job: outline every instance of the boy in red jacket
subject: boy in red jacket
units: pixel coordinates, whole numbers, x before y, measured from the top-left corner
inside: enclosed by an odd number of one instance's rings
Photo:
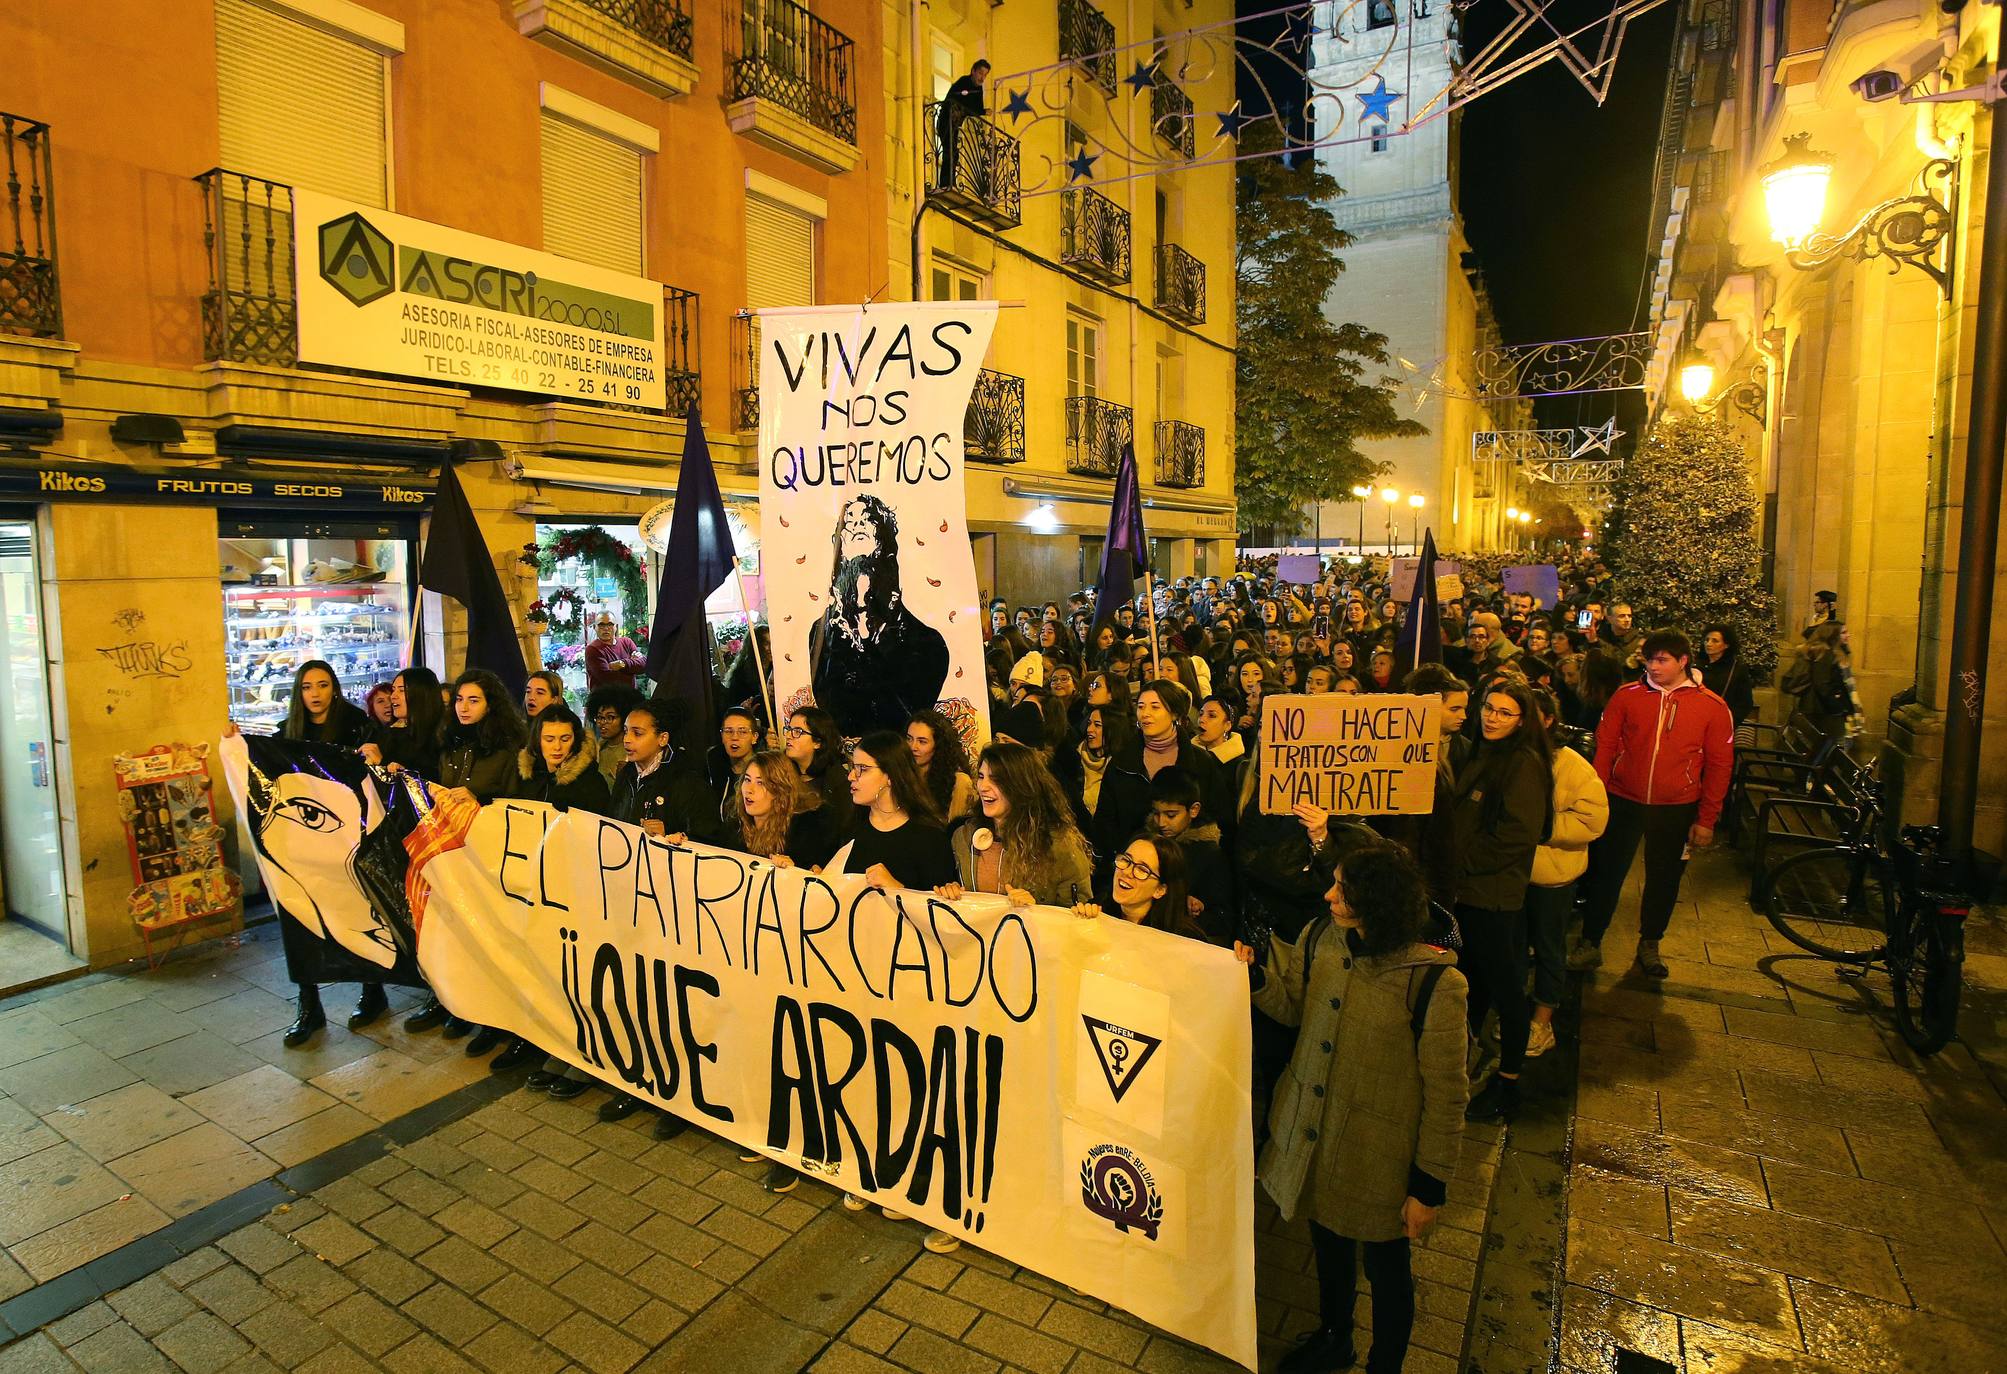
[[[1581,942],[1567,960],[1571,969],[1600,967],[1600,945],[1641,842],[1644,849],[1645,876],[1635,968],[1650,978],[1666,978],[1668,971],[1659,952],[1692,847],[1708,846],[1728,790],[1733,763],[1733,719],[1727,704],[1690,672],[1691,646],[1682,633],[1661,629],[1644,637],[1640,651],[1645,680],[1622,687],[1610,699],[1598,726],[1595,765],[1609,792],[1610,816],[1604,835],[1591,847]]]

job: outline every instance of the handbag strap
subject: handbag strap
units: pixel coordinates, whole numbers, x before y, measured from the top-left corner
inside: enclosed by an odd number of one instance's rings
[[[1410,1025],[1413,1038],[1418,1044],[1424,1030],[1428,1011],[1434,990],[1446,968],[1445,964],[1437,963],[1429,966],[1421,973],[1411,1012]]]

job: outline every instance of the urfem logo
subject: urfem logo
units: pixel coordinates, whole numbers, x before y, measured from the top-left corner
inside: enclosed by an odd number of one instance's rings
[[[365,306],[396,292],[619,336],[653,340],[655,324],[653,304],[539,277],[535,272],[513,270],[409,245],[396,245],[361,214],[351,212],[318,227],[318,264],[321,277],[355,306]]]

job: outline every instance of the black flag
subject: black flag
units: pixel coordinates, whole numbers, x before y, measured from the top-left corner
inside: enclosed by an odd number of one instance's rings
[[[654,617],[650,629],[646,669],[659,694],[684,698],[699,718],[694,724],[694,733],[708,738],[711,722],[712,643],[704,609],[706,600],[733,574],[735,555],[721,492],[694,399],[686,416],[686,434],[669,537],[665,547]]]
[[[458,601],[467,613],[465,667],[492,670],[515,698],[521,699],[527,683],[527,670],[512,616],[493,562],[451,461],[442,464],[433,514],[419,574],[420,587]]]

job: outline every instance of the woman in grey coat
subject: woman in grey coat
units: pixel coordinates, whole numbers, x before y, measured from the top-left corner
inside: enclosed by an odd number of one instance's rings
[[[1348,852],[1325,899],[1330,913],[1309,923],[1294,943],[1272,942],[1264,960],[1243,944],[1235,952],[1252,967],[1255,1006],[1299,1031],[1295,1052],[1275,1092],[1259,1176],[1286,1219],[1307,1212],[1319,1277],[1322,1325],[1281,1362],[1281,1374],[1320,1374],[1352,1366],[1355,1251],[1361,1244],[1372,1297],[1372,1342],[1366,1374],[1398,1374],[1415,1317],[1409,1244],[1432,1226],[1456,1167],[1468,1094],[1465,1060],[1465,982],[1449,952],[1417,942],[1426,916],[1426,887],[1413,859],[1399,846],[1377,841]]]

